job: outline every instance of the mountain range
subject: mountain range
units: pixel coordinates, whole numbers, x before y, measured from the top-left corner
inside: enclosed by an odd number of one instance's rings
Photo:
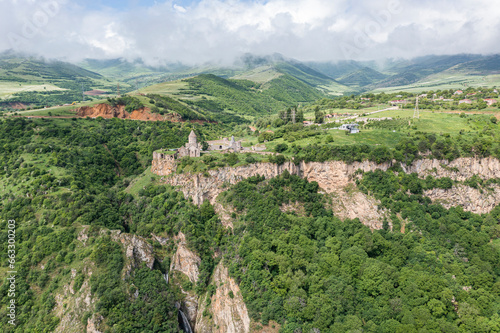
[[[312,102],[320,98],[381,91],[445,89],[450,87],[494,85],[500,84],[500,55],[479,55],[471,54],[428,56],[411,59],[389,59],[380,62],[368,61],[303,62],[277,54],[265,56],[246,54],[238,59],[231,65],[206,64],[197,66],[189,66],[178,63],[152,66],[139,59],[132,61],[121,59],[100,60],[88,59],[76,64],[5,52],[0,55],[0,96],[3,106],[18,102],[35,107],[67,103],[84,99],[83,91],[98,90],[111,95],[133,91],[145,93],[166,93],[170,98],[183,99],[181,103],[190,104],[202,109],[240,112],[240,108],[234,109],[235,104],[245,101],[246,114],[256,115],[265,112],[275,112],[283,107]],[[196,91],[194,99],[173,88],[181,85],[184,90]],[[206,100],[197,100],[202,94]]]

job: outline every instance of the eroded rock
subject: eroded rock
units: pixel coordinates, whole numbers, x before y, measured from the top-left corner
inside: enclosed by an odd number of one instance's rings
[[[206,298],[201,302],[196,321],[195,332],[206,333],[210,332],[225,333],[246,333],[250,331],[250,320],[246,306],[241,295],[239,287],[235,281],[229,276],[228,269],[220,262],[215,269],[212,278],[212,282],[216,287],[216,291],[211,300],[211,305],[209,310],[212,315],[212,320],[207,316],[203,316],[206,306]]]

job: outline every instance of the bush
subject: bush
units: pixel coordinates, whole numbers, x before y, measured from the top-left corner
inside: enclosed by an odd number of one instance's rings
[[[275,148],[275,150],[277,153],[281,153],[284,152],[288,150],[288,145],[284,143],[280,143],[282,144],[278,144]]]

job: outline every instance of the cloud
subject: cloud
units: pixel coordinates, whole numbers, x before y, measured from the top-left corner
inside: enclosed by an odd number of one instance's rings
[[[189,3],[178,1],[157,2],[147,7],[91,9],[69,0],[0,0],[0,51],[11,49],[74,61],[85,58],[109,58],[122,57],[128,59],[142,58],[149,63],[168,62],[201,63],[209,61],[230,62],[240,55],[247,52],[264,55],[278,52],[301,60],[378,59],[386,57],[412,57],[430,54],[473,53],[500,53],[499,6],[493,6],[489,0],[445,0],[437,1],[425,0],[417,2],[409,0],[359,0],[355,2],[346,0],[270,0],[266,1],[204,0]]]
[[[186,11],[187,10],[183,7],[179,5],[175,4],[174,3],[173,7],[175,10],[181,13],[185,13]]]

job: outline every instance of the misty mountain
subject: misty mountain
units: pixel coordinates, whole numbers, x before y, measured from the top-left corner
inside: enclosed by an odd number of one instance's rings
[[[339,79],[338,81],[343,84],[347,86],[354,86],[363,87],[374,83],[384,79],[388,76],[368,67],[364,67],[359,70],[348,74]]]
[[[92,79],[97,80],[105,79],[103,76],[95,72],[85,69],[73,64],[66,62],[54,60],[47,60],[43,58],[32,57],[28,57],[18,54],[14,54],[9,52],[0,54],[0,80],[4,81],[31,82],[46,82],[56,84],[69,80],[73,81],[80,80],[87,81]]]
[[[449,71],[466,73],[471,74],[491,74],[495,73],[496,74],[500,73],[500,54],[488,56],[486,57],[482,57],[478,59],[463,63],[458,64],[450,68]]]

